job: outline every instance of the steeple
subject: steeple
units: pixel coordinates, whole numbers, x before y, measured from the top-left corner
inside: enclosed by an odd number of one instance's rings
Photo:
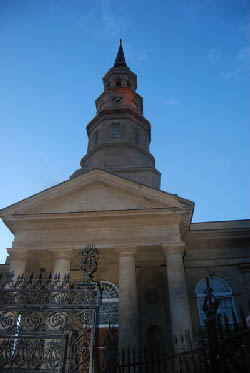
[[[116,59],[114,64],[114,68],[119,67],[126,67],[127,65],[125,59],[124,52],[122,46],[122,39],[120,39],[120,44]]]
[[[151,127],[150,123],[143,115],[143,98],[136,92],[137,86],[137,76],[128,67],[126,63],[122,46],[121,40],[114,66],[103,76],[104,90],[95,102],[97,111],[96,115],[87,126],[87,133],[89,139],[87,153],[82,159],[80,163],[81,169],[75,171],[71,178],[76,177],[92,169],[97,168],[143,184],[158,189],[160,188],[160,173],[155,168],[155,160],[149,149],[151,138]]]

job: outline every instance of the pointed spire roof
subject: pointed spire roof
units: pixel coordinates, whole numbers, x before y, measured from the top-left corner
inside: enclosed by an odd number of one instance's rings
[[[114,65],[114,67],[126,67],[127,65],[126,63],[124,54],[122,46],[122,39],[120,39],[120,44],[116,59]]]

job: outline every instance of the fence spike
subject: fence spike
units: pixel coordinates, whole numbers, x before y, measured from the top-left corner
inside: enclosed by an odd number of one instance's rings
[[[130,359],[130,347],[128,347],[127,352],[127,357],[128,371],[130,373],[130,366],[131,368]]]
[[[174,338],[175,350],[177,352],[179,352],[179,343],[177,335],[175,334]]]
[[[139,370],[138,368],[138,373],[142,373],[142,358],[141,347],[139,345],[137,352],[138,362]]]
[[[145,368],[145,372],[147,372],[149,359],[148,352],[148,350],[146,346],[144,346],[144,356]]]
[[[133,369],[134,373],[136,372],[136,356],[135,349],[134,347],[132,354],[132,359]]]
[[[162,357],[160,352],[160,348],[158,343],[156,343],[155,347],[155,351],[156,367],[158,372],[160,372],[161,364],[161,359]]]
[[[185,351],[185,339],[183,334],[182,333],[180,337],[181,343],[181,350],[184,351]]]
[[[125,351],[123,347],[122,352],[122,372],[124,372],[125,362]]]

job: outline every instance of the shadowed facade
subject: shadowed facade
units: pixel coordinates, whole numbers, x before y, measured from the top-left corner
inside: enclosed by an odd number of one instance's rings
[[[62,278],[68,272],[72,280],[78,281],[81,275],[78,250],[90,243],[94,243],[100,254],[94,280],[101,283],[103,288],[97,320],[99,343],[103,343],[105,331],[110,323],[119,330],[119,346],[135,346],[154,340],[170,348],[174,335],[179,335],[187,330],[191,332],[203,323],[202,304],[204,297],[204,278],[210,276],[220,304],[220,310],[227,313],[230,321],[232,308],[237,315],[240,306],[247,312],[250,295],[250,220],[221,222],[191,223],[195,203],[160,189],[160,173],[155,167],[155,160],[149,149],[151,138],[151,125],[143,115],[143,99],[137,92],[137,76],[128,68],[121,42],[114,65],[103,77],[104,91],[96,100],[97,114],[87,126],[88,142],[87,154],[81,160],[81,168],[74,172],[70,179],[3,209],[0,213],[3,220],[15,237],[6,262],[1,271],[13,271],[16,275],[25,272],[61,274]]]

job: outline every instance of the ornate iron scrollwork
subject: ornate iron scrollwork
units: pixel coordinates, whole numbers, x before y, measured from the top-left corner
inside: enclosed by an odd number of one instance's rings
[[[80,250],[81,259],[80,262],[80,269],[85,272],[85,276],[84,280],[87,284],[91,281],[93,274],[97,268],[97,261],[98,251],[94,245],[87,245],[85,249]]]
[[[53,276],[47,276],[19,275],[16,281],[14,281],[15,276],[12,272],[0,280],[0,372],[25,372],[29,370],[43,372],[80,372],[87,373],[92,372],[92,354],[94,339],[95,317],[96,309],[100,303],[100,295],[99,284],[91,281],[92,276],[97,267],[97,251],[94,245],[89,245],[84,249],[80,251],[80,258],[81,270],[85,270],[85,279],[81,282],[71,282],[68,275],[60,279],[60,273]]]

